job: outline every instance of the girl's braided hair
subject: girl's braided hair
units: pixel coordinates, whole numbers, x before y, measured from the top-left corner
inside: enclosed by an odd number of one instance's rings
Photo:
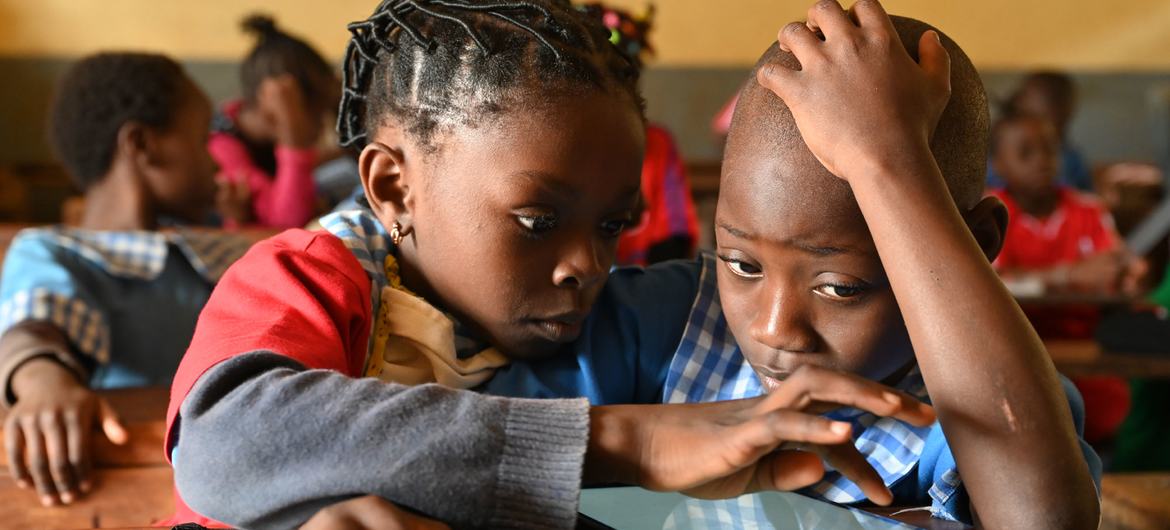
[[[514,104],[540,105],[565,95],[576,95],[590,89],[607,90],[615,87],[627,94],[639,115],[644,107],[637,89],[638,69],[609,42],[610,31],[563,0],[383,0],[368,19],[347,25],[352,37],[346,51],[343,69],[343,93],[339,113],[338,129],[341,145],[361,147],[387,116],[391,116],[422,145],[434,150],[433,137],[438,129],[455,124],[471,126],[500,114]]]

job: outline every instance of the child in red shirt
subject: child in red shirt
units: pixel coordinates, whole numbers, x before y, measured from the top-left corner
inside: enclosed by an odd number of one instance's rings
[[[244,28],[257,36],[258,42],[241,65],[241,82],[244,93],[243,99],[227,103],[213,121],[208,149],[226,177],[237,184],[244,184],[251,198],[254,223],[261,226],[287,228],[304,226],[314,214],[315,190],[313,171],[318,161],[317,144],[338,98],[336,77],[331,66],[306,43],[279,30],[271,18],[254,16],[244,21]]]
[[[1132,257],[1125,249],[1108,211],[1094,198],[1058,183],[1059,157],[1059,139],[1054,127],[1041,117],[1024,114],[1010,114],[997,121],[992,130],[992,163],[995,171],[1004,178],[1005,188],[989,192],[1006,203],[1010,219],[1002,250],[994,264],[1006,281],[1025,281],[1042,286],[1045,292],[1112,294],[1123,291],[1132,292],[1144,271],[1144,263]],[[1129,409],[1129,390],[1124,380],[1111,377],[1087,377],[1072,380],[1085,397],[1086,413],[1085,438],[1093,442],[1108,439],[1117,430]],[[1039,334],[1044,338],[1091,339],[1100,317],[1099,311],[1093,307],[1025,307],[1025,311]]]

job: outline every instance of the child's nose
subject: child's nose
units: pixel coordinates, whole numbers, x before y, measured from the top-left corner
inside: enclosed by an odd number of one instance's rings
[[[761,309],[751,324],[749,334],[754,341],[774,350],[794,352],[817,352],[818,341],[817,336],[811,325],[806,302],[800,295],[801,290],[797,288],[768,289],[769,293],[759,300]]]
[[[608,265],[601,262],[601,254],[595,242],[586,240],[571,245],[560,260],[554,272],[553,283],[559,287],[569,287],[579,289],[588,288],[604,280]]]

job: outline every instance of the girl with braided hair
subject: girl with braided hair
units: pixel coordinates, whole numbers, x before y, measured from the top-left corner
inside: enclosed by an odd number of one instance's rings
[[[798,423],[764,398],[698,406],[609,404],[658,402],[666,368],[684,326],[698,280],[691,268],[676,265],[652,275],[636,268],[610,275],[618,238],[637,208],[645,128],[635,66],[608,41],[611,33],[563,0],[385,0],[367,20],[350,24],[338,126],[341,143],[360,149],[359,168],[368,209],[326,216],[318,233],[294,229],[260,244],[228,271],[211,297],[172,387],[166,451],[176,470],[178,522],[226,523],[245,528],[297,527],[326,506],[370,494],[460,527],[571,528],[582,483],[626,483],[711,497],[735,496],[753,489],[790,489],[811,484],[820,461],[809,453],[773,452],[783,440],[823,443],[841,441],[841,426],[812,416]],[[471,391],[532,397],[585,396],[589,399],[524,399],[487,396]],[[605,372],[588,369],[595,360]]]

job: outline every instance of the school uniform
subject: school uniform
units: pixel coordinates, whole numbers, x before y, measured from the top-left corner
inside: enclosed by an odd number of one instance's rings
[[[194,329],[196,319],[218,278],[249,246],[244,239],[192,232],[116,231],[93,231],[62,227],[24,229],[14,239],[7,253],[0,282],[0,334],[24,322],[48,322],[67,336],[72,352],[48,352],[36,348],[22,349],[0,360],[0,376],[5,404],[11,405],[10,379],[17,366],[33,357],[50,354],[94,388],[108,388],[169,384]]]

